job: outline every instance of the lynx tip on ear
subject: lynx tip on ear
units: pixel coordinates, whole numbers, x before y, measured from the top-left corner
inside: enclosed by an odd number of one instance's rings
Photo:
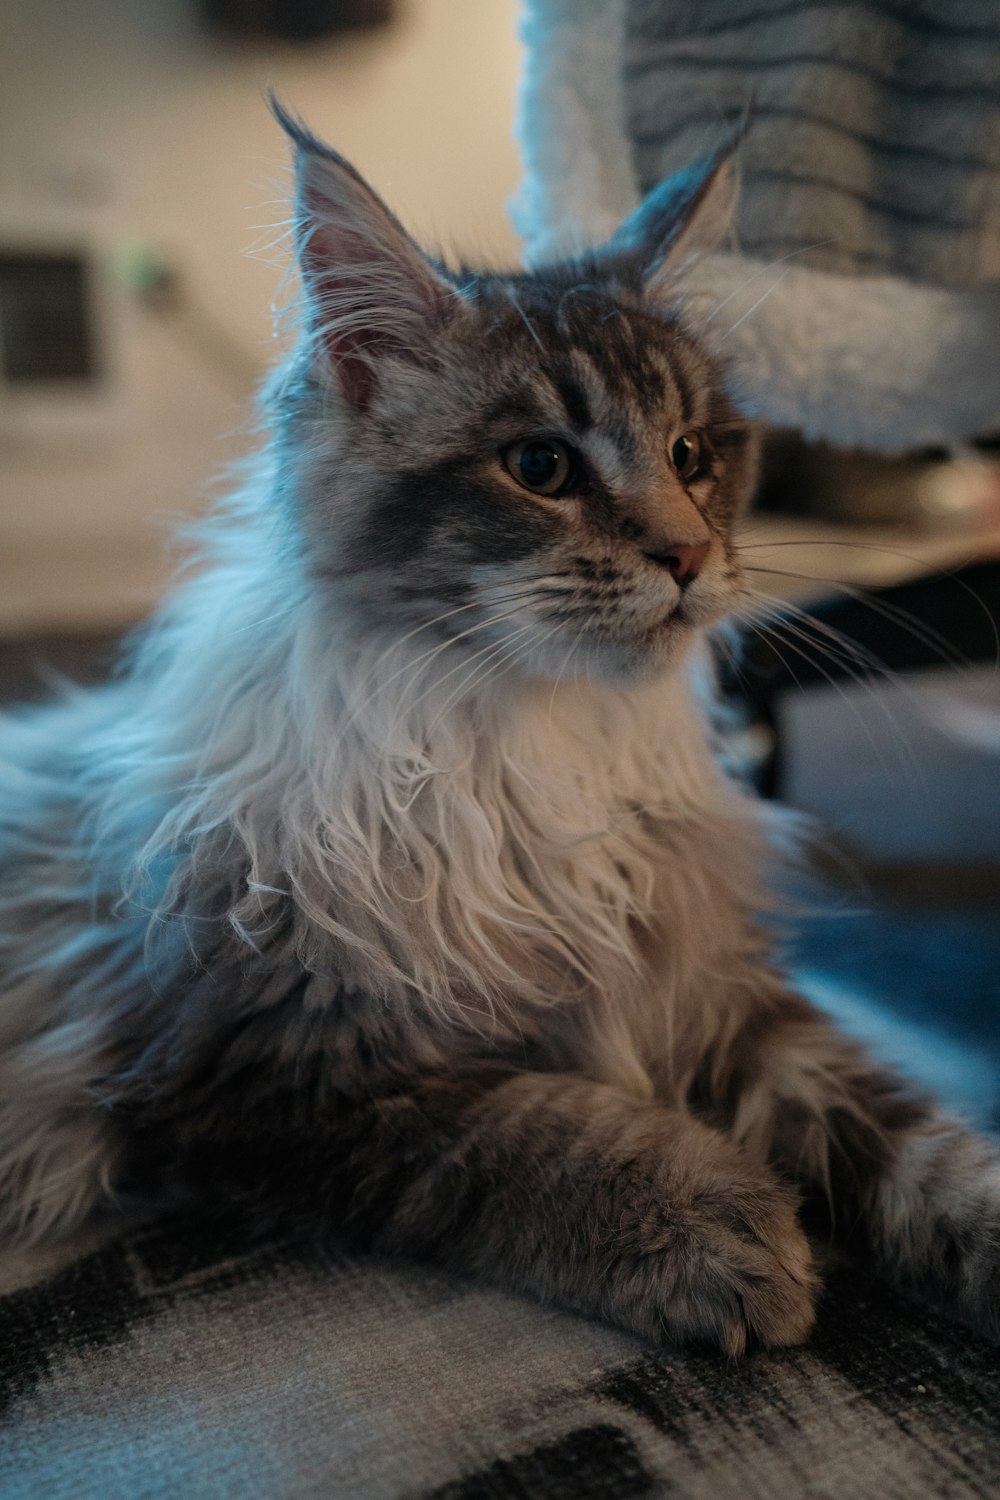
[[[313,134],[300,118],[291,113],[279,99],[274,91],[269,89],[265,95],[266,102],[272,114],[298,153],[322,157],[341,166],[348,166],[343,157]]]

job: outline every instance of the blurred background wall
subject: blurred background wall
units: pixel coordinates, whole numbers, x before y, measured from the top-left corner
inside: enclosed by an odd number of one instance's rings
[[[161,590],[168,566],[167,540],[176,517],[204,509],[226,464],[255,441],[247,413],[255,379],[276,357],[271,306],[278,293],[285,250],[272,244],[285,217],[290,178],[283,141],[261,98],[261,88],[272,84],[285,102],[355,162],[410,226],[431,244],[498,262],[515,261],[518,248],[504,209],[519,172],[511,125],[519,63],[515,0],[396,0],[389,22],[306,43],[240,38],[211,26],[196,0],[3,0],[0,55],[0,254],[80,253],[88,271],[99,374],[91,380],[8,381],[0,387],[0,633],[113,628],[143,613]],[[169,294],[143,298],[136,289],[164,271],[174,278]]]
[[[260,96],[268,84],[321,135],[352,158],[416,232],[444,248],[508,264],[518,255],[504,205],[520,174],[511,128],[520,59],[515,27],[521,0],[0,0],[0,701],[45,693],[48,664],[80,678],[102,675],[117,631],[145,614],[165,586],[176,519],[202,512],[225,479],[225,465],[255,444],[251,400],[257,379],[277,355],[271,309],[286,263],[278,239],[290,183],[285,145]],[[800,613],[756,641],[759,674],[741,754],[773,770],[773,788],[843,841],[889,896],[876,921],[859,912],[857,889],[802,931],[796,961],[818,974],[845,976],[904,1015],[946,1020],[951,1035],[985,1041],[997,1075],[1000,851],[1000,711],[995,638],[979,580],[954,579],[936,615],[908,596],[858,596],[858,587],[946,580],[957,565],[1000,557],[1000,472],[992,455],[876,460],[869,454],[806,453],[788,434],[751,526],[761,595],[840,596],[882,634],[827,613],[808,636]],[[96,378],[11,380],[5,372],[5,336],[19,316],[16,284],[34,258],[61,254],[76,255],[90,274]],[[274,15],[321,8],[391,12],[386,23],[296,45],[227,33],[208,23],[210,10]],[[33,307],[53,348],[72,321],[45,290]],[[883,682],[886,620],[902,622],[901,677]],[[928,680],[910,671],[911,641],[930,643]],[[755,663],[744,659],[735,686],[744,695]],[[983,663],[975,672],[945,665],[955,659]],[[852,680],[874,658],[874,682]],[[848,630],[845,649],[828,631]]]

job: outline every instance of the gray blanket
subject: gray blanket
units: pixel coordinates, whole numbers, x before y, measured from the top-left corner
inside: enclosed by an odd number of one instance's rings
[[[833,1279],[812,1345],[731,1364],[711,1354],[665,1354],[593,1323],[426,1270],[348,1259],[331,1246],[272,1243],[250,1250],[234,1228],[202,1222],[169,1224],[100,1250],[40,1285],[0,1300],[0,1494],[7,1500],[513,1500],[625,1500],[667,1496],[698,1500],[930,1500],[987,1500],[1000,1486],[1000,1410],[996,1398],[997,1350],[851,1275]]]

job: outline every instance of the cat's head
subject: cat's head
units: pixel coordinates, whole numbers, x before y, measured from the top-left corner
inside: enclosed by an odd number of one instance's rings
[[[280,391],[284,450],[310,569],[357,631],[410,640],[422,651],[444,642],[494,672],[631,681],[679,660],[696,629],[718,619],[735,600],[740,578],[730,536],[753,480],[755,446],[751,428],[726,391],[722,373],[685,324],[676,276],[725,192],[726,152],[658,188],[603,247],[532,273],[452,272],[422,251],[354,168],[278,110],[296,151],[296,246],[304,294],[304,338]]]

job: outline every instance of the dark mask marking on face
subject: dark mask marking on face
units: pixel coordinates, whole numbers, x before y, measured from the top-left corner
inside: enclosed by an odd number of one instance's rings
[[[363,533],[351,547],[351,562],[363,570],[389,567],[403,569],[431,549],[449,552],[466,565],[518,562],[528,558],[552,539],[560,527],[557,514],[547,514],[543,505],[527,498],[521,504],[499,478],[494,482],[464,461],[449,460],[439,465],[400,476],[368,516]]]
[[[625,517],[619,525],[619,534],[625,541],[638,541],[645,535],[645,529],[643,525],[631,517]]]

